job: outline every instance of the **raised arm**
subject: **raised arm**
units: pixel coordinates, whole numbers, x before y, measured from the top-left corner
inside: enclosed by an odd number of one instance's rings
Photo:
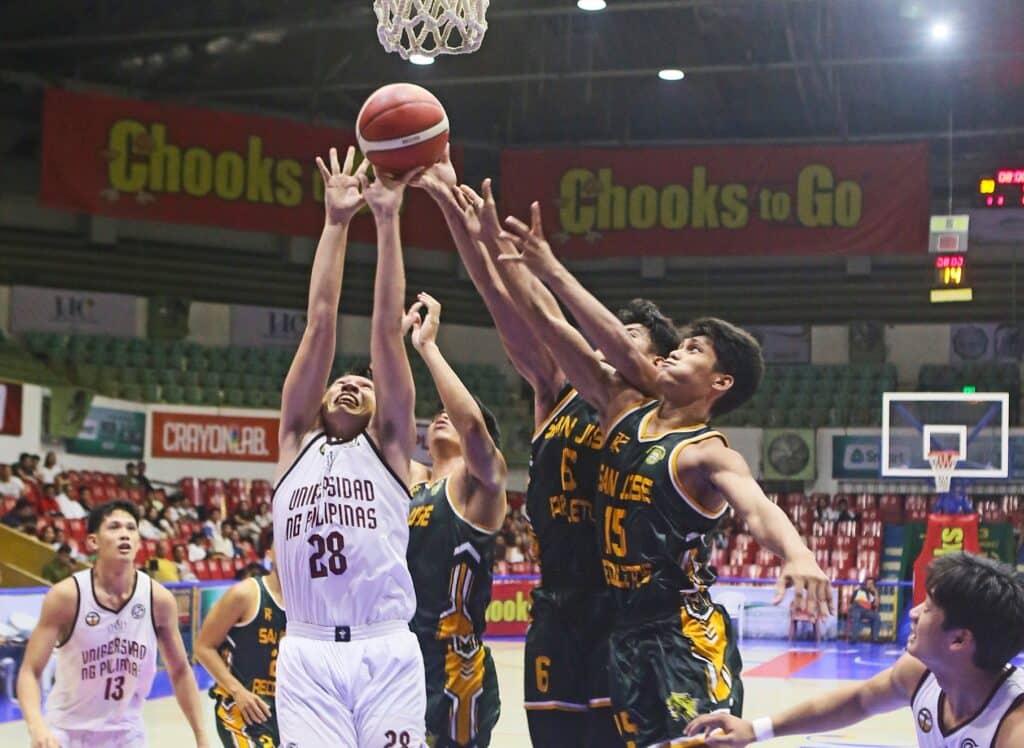
[[[557,394],[564,377],[546,348],[538,342],[518,312],[498,272],[481,242],[481,225],[476,211],[466,200],[456,182],[456,175],[446,151],[445,158],[425,171],[416,181],[416,186],[422,187],[440,207],[464,266],[490,314],[507,355],[515,368],[534,390],[538,409],[543,409],[546,415],[555,404]],[[485,180],[485,189],[489,192],[489,180]]]
[[[330,170],[318,156],[316,162],[324,182],[325,223],[313,260],[308,299],[306,327],[283,386],[279,438],[282,464],[288,464],[298,451],[303,437],[315,424],[335,353],[338,309],[341,291],[349,223],[363,203],[359,179],[365,172],[368,162],[364,161],[353,174],[355,149],[349,146],[343,166],[339,164],[337,150],[330,148]]]
[[[195,676],[186,654],[178,623],[178,610],[176,600],[167,589],[153,581],[153,611],[158,643],[176,699],[194,734],[197,748],[208,748],[209,744],[206,734],[203,708]]]
[[[721,712],[699,716],[687,725],[686,735],[696,737],[704,734],[707,748],[742,748],[771,734],[777,737],[825,732],[855,724],[874,715],[906,707],[917,684],[926,671],[922,663],[908,655],[903,655],[894,666],[863,682],[851,684],[800,703],[770,718],[761,718],[753,721],[743,720]]]
[[[527,231],[503,235],[502,239],[511,253],[500,255],[497,261],[506,265],[504,271],[507,284],[523,317],[537,338],[542,341],[554,355],[569,380],[585,399],[603,415],[614,415],[629,401],[641,398],[641,394],[615,376],[615,370],[603,362],[581,333],[569,324],[561,314],[550,315],[543,295],[534,294],[535,279],[521,258],[528,253],[536,252],[539,244],[546,244],[538,211],[534,211],[531,227]]]
[[[271,709],[260,697],[248,690],[231,672],[230,667],[217,650],[227,638],[232,627],[250,618],[258,606],[258,593],[252,580],[246,580],[232,586],[215,604],[203,622],[195,643],[195,657],[223,689],[227,691],[238,707],[247,726],[265,722],[271,717]]]
[[[371,425],[387,463],[403,482],[408,483],[409,465],[415,444],[414,383],[402,333],[406,284],[400,236],[400,209],[405,188],[416,172],[412,172],[396,182],[379,174],[371,184],[365,175],[361,179],[365,200],[372,210],[376,224],[378,253],[371,325],[370,352],[374,378],[380,385],[375,387],[376,408]]]
[[[488,430],[479,404],[445,359],[436,343],[441,306],[435,298],[425,293],[419,293],[417,304],[409,311],[414,317],[412,323],[412,342],[428,368],[438,391],[443,407],[458,435],[469,481],[473,484],[459,494],[468,497],[465,512],[465,518],[474,524],[493,530],[500,529],[507,510],[505,489],[507,468],[504,458],[496,446]],[[418,311],[420,304],[427,310],[421,322]]]
[[[684,485],[688,484],[687,467],[695,467],[701,475],[705,475],[712,488],[732,507],[738,519],[747,523],[754,538],[783,560],[773,604],[781,602],[787,587],[793,586],[799,608],[805,607],[802,592],[806,590],[806,607],[815,612],[831,611],[833,607],[830,582],[784,512],[768,499],[754,478],[744,458],[737,452],[725,446],[717,438],[692,445],[680,453],[679,462],[687,461],[674,466]]]
[[[30,735],[32,748],[59,748],[58,742],[46,725],[42,713],[42,697],[41,680],[42,674],[57,644],[64,641],[71,635],[78,609],[78,592],[76,582],[72,579],[66,579],[53,587],[44,597],[40,618],[28,641],[23,660],[17,679],[17,698]]]
[[[567,307],[582,329],[621,377],[643,392],[658,394],[657,369],[647,356],[634,345],[626,328],[616,316],[583,287],[556,257],[546,241],[532,241],[523,245],[522,261],[536,274]],[[511,234],[523,239],[533,230],[514,217],[508,217],[505,225]],[[535,202],[531,206],[532,224],[539,227],[541,221],[539,204]]]

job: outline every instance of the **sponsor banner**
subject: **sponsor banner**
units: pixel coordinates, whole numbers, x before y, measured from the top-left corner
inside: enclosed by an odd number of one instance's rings
[[[237,346],[277,346],[294,350],[299,344],[306,326],[306,313],[300,310],[284,308],[232,305],[230,309],[231,343]]]
[[[94,456],[134,460],[144,458],[144,443],[146,428],[146,414],[142,412],[95,406],[90,408],[81,429],[75,437],[66,440],[66,449],[69,453]]]
[[[739,146],[679,149],[504,150],[501,161],[502,213],[528,217],[530,203],[537,199],[542,207],[545,230],[557,252],[569,257],[599,257],[633,255],[856,255],[924,252],[927,246],[929,206],[927,145],[914,144],[855,146]]]
[[[44,101],[41,202],[52,207],[122,218],[203,225],[280,234],[318,236],[323,226],[322,179],[314,160],[318,154],[326,160],[330,147],[335,146],[342,160],[347,146],[356,144],[354,131],[306,124],[297,121],[120,98],[104,95],[48,89]],[[451,250],[452,243],[441,213],[425,192],[408,189],[403,206],[403,242],[410,246]],[[349,239],[375,244],[373,221],[366,210],[352,222]],[[458,168],[462,150],[453,146],[452,159]]]
[[[16,333],[36,331],[41,332],[103,334],[132,338],[136,333],[136,300],[134,296],[71,290],[21,286],[13,286],[11,296],[10,318],[11,330]]]
[[[763,358],[766,363],[777,364],[792,364],[811,363],[811,330],[810,325],[798,325],[778,326],[744,325],[744,329],[751,333],[761,345]]]
[[[832,437],[832,479],[868,479],[879,478],[881,474],[881,436],[858,436],[836,435]]]
[[[152,415],[151,438],[153,458],[190,459],[276,463],[278,456],[278,419],[261,417],[210,415],[195,413],[154,411]]]
[[[485,612],[486,636],[525,636],[530,619],[531,593],[539,582],[539,578],[506,578],[496,577],[493,582],[491,600]]]
[[[762,469],[763,477],[767,480],[806,481],[814,480],[816,474],[815,449],[816,443],[814,429],[765,429],[763,437]]]
[[[92,393],[88,390],[74,387],[52,386],[49,402],[48,432],[51,437],[60,438],[74,438],[78,436],[90,411],[92,399]]]
[[[11,436],[20,436],[22,432],[22,398],[23,392],[21,384],[0,382],[0,435]]]
[[[950,325],[950,362],[956,364],[986,361],[1017,362],[1024,358],[1024,324],[1004,323],[971,323]]]

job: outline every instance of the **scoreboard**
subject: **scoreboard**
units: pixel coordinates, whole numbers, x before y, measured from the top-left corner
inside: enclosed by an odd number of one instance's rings
[[[1002,168],[989,175],[983,176],[978,182],[978,194],[981,205],[988,208],[1019,208],[1024,207],[1024,167],[1019,168]]]
[[[967,255],[970,218],[966,215],[931,216],[929,236],[929,252],[933,260],[933,278],[930,296],[931,303],[968,302],[973,300],[973,291],[968,281],[967,268]]]

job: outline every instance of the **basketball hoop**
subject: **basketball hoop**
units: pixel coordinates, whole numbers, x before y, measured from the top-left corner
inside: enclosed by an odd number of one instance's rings
[[[440,54],[466,54],[476,51],[481,46],[487,27],[485,16],[490,0],[374,0],[373,4],[378,21],[378,37],[383,47],[389,52],[397,52],[404,60],[413,55],[420,55],[432,58]]]
[[[928,459],[933,473],[937,491],[941,493],[949,493],[951,480],[956,465],[960,459],[960,453],[956,450],[941,450],[928,453]]]

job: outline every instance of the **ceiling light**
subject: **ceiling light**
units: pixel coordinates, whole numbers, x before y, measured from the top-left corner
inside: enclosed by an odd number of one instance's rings
[[[577,0],[577,7],[582,10],[591,12],[604,10],[606,8],[606,4],[605,0]]]
[[[670,81],[677,81],[685,78],[685,72],[679,69],[671,68],[673,69],[663,69],[659,71],[658,75],[661,80]]]
[[[931,36],[934,41],[939,42],[944,42],[949,40],[952,34],[952,30],[950,25],[947,21],[941,20],[933,23],[931,27]]]
[[[435,58],[420,54],[410,54],[409,60],[412,64],[424,66],[427,65],[432,65]]]

